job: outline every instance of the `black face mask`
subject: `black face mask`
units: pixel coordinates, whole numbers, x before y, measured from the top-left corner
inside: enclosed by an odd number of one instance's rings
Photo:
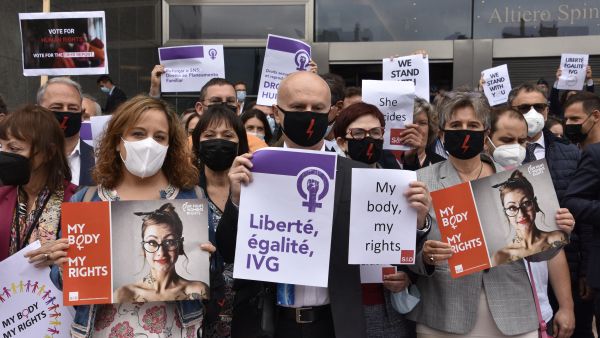
[[[595,123],[589,128],[587,132],[583,133],[583,125],[591,116],[590,114],[587,119],[583,123],[579,124],[566,124],[564,128],[564,133],[565,137],[571,141],[571,142],[576,144],[581,143],[586,139],[590,130],[594,127]]]
[[[361,140],[350,139],[346,139],[348,143],[348,154],[351,159],[368,164],[372,164],[378,161],[381,157],[383,150],[383,140],[377,140],[370,137],[366,137]]]
[[[238,143],[222,139],[212,139],[210,140],[206,140],[199,143],[198,157],[202,163],[212,170],[217,172],[226,170],[230,168],[237,154],[238,147]]]
[[[293,142],[298,145],[304,147],[310,147],[315,145],[323,139],[327,130],[328,124],[328,114],[309,111],[287,111],[277,106],[278,109],[285,114],[284,117],[282,129],[284,134]]]
[[[582,128],[582,124],[566,124],[564,128],[564,133],[565,137],[575,144],[583,142],[587,137],[587,133],[583,133]]]
[[[55,116],[58,121],[60,126],[63,131],[65,137],[70,137],[76,135],[80,131],[82,119],[82,113],[66,112],[60,112],[54,111]]]
[[[29,182],[30,174],[30,168],[29,159],[21,155],[0,151],[0,186],[21,186],[26,184]]]
[[[454,157],[463,160],[470,159],[480,154],[484,148],[484,139],[485,131],[459,130],[444,130],[444,147],[447,152]]]

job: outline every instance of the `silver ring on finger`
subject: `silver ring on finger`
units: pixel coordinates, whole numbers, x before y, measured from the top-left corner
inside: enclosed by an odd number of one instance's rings
[[[47,253],[45,253],[44,256],[44,261],[45,261],[49,260],[49,256],[51,256]]]
[[[431,254],[429,257],[429,259],[430,263],[434,263],[435,261],[434,254]]]

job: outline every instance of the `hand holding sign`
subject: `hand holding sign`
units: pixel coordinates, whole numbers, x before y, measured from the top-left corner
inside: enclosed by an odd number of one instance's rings
[[[507,64],[484,70],[482,73],[482,86],[485,94],[491,106],[499,105],[508,101],[508,96],[511,90],[510,78],[509,77]]]
[[[431,198],[426,186],[425,182],[414,181],[409,183],[409,189],[404,193],[410,206],[417,211],[417,225],[419,229],[423,229],[425,225],[425,221],[426,217],[431,205]]]
[[[29,258],[29,263],[35,263],[35,267],[49,266],[54,265],[60,265],[68,261],[66,250],[69,248],[68,239],[59,239],[57,240],[44,243],[41,247],[35,250],[27,252],[24,257]]]
[[[392,274],[383,276],[383,284],[385,288],[392,292],[397,293],[402,291],[407,288],[410,284],[410,279],[406,273],[402,271]]]
[[[575,225],[575,221],[574,217],[567,208],[561,208],[559,209],[558,209],[555,217],[556,219],[556,225],[563,231],[568,234],[570,234],[573,230]]]
[[[234,204],[239,205],[242,184],[246,185],[252,182],[252,175],[251,170],[253,166],[251,159],[252,159],[253,155],[248,153],[239,156],[235,158],[230,169],[228,173],[230,184],[230,192],[231,199]]]
[[[561,63],[560,68],[561,72],[558,78],[557,89],[572,90],[582,90],[586,76],[589,55],[585,54],[561,54]]]
[[[150,96],[155,97],[160,96],[160,94],[161,76],[165,73],[165,69],[164,66],[159,64],[160,65],[155,65],[152,71],[151,72],[151,84],[149,94]]]
[[[391,81],[363,80],[362,84],[363,102],[375,105],[383,113],[386,122],[384,138],[384,149],[397,150],[410,150],[411,147],[402,143],[402,137],[407,125],[413,123],[414,96],[415,90],[414,83],[410,81]]]
[[[419,130],[417,125],[413,123],[404,124],[406,128],[400,135],[400,142],[405,145],[414,148],[409,151],[415,151],[419,148],[423,146],[423,143],[427,140],[424,140]]]
[[[453,254],[452,248],[450,244],[444,242],[433,240],[427,240],[424,245],[422,252],[422,257],[425,264],[431,265],[438,264],[451,258]]]
[[[382,59],[383,71],[383,80],[410,81],[414,83],[416,90],[416,95],[428,101],[429,101],[429,62],[425,51],[425,54],[418,54],[390,59]]]

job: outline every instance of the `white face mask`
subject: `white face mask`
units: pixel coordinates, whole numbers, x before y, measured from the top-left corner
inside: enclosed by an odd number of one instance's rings
[[[167,153],[168,147],[160,144],[150,137],[146,138],[146,139],[138,141],[129,141],[123,140],[126,152],[126,158],[125,160],[121,154],[121,158],[127,169],[130,173],[141,178],[145,178],[155,175],[162,167]]]
[[[414,309],[420,300],[420,293],[417,287],[414,284],[409,287],[398,293],[391,293],[391,299],[392,307],[398,312],[402,314],[406,314]]]
[[[511,170],[520,165],[521,165],[525,158],[526,154],[526,148],[518,144],[509,144],[503,145],[496,147],[489,137],[487,138],[493,147],[494,147],[493,156],[494,161],[507,170]]]
[[[544,120],[544,116],[536,111],[532,106],[531,108],[527,113],[523,115],[527,123],[528,129],[528,137],[532,137],[539,133],[544,127],[545,122]]]
[[[261,134],[253,132],[247,132],[247,133],[255,136],[260,139],[264,141],[265,139],[265,135],[263,134]]]
[[[328,126],[326,130],[325,136],[326,134],[326,136],[330,134],[333,129],[334,125],[335,127],[335,122],[334,122],[329,125]]]
[[[269,115],[266,115],[267,120],[269,124],[269,126],[273,134],[275,133],[276,125],[276,121],[273,116]]]

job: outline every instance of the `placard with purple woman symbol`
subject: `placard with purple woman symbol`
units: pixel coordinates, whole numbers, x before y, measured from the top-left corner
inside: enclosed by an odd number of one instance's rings
[[[281,80],[291,73],[298,71],[304,71],[308,70],[311,57],[311,46],[300,40],[269,34],[265,54],[257,99],[257,104],[269,106],[276,104],[278,87]]]
[[[337,161],[335,153],[273,148],[264,148],[254,153],[252,171],[254,180],[251,184],[242,187],[239,210],[237,241],[234,270],[234,278],[323,287],[327,287],[329,267],[335,190],[335,177]]]
[[[165,68],[165,74],[161,76],[161,88],[162,92],[198,92],[207,82],[213,78],[225,78],[224,54],[222,45],[191,45],[189,46],[165,47],[158,49],[160,62]]]

